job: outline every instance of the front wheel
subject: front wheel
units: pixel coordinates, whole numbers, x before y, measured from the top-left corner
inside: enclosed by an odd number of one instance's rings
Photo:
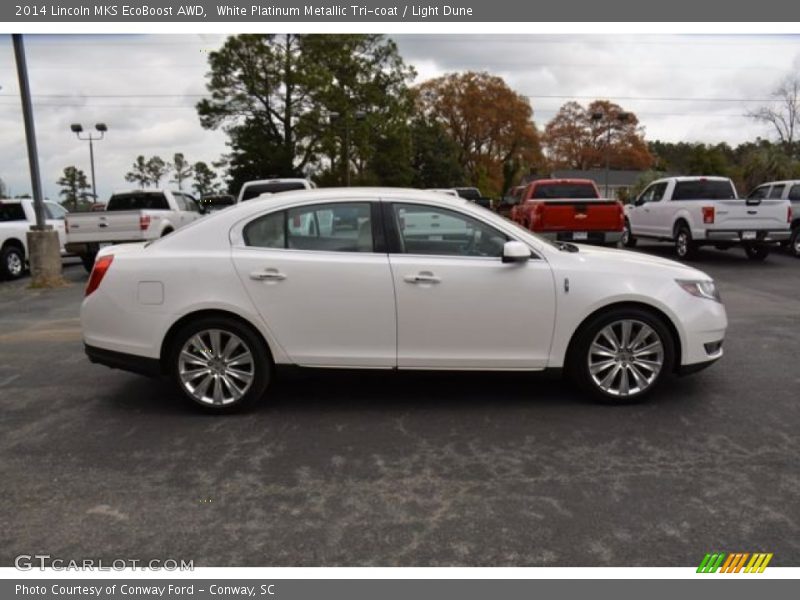
[[[175,383],[183,396],[204,410],[218,413],[231,412],[247,407],[263,396],[271,379],[271,362],[265,344],[258,334],[249,327],[233,319],[225,317],[205,317],[190,323],[182,328],[175,337],[169,359],[169,366]]]
[[[792,232],[792,235],[789,244],[789,250],[792,255],[797,258],[800,258],[800,227],[795,227]]]
[[[12,280],[17,279],[23,276],[25,269],[25,260],[24,251],[20,247],[13,245],[7,245],[0,254],[0,274],[3,278]]]
[[[768,246],[760,245],[759,246],[746,245],[744,249],[748,259],[756,261],[762,261],[766,259],[770,252],[770,248]]]
[[[629,220],[625,218],[623,229],[621,235],[620,242],[622,246],[627,248],[631,248],[635,247],[637,243],[637,239],[632,234]]]
[[[631,308],[613,310],[596,317],[581,330],[572,347],[567,367],[581,388],[588,392],[598,401],[611,404],[628,404],[642,400],[666,377],[673,371],[675,356],[675,343],[668,329],[660,319],[646,310]]]

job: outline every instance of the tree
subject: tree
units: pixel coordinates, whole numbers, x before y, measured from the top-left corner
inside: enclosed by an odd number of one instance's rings
[[[646,170],[653,166],[654,160],[644,140],[644,132],[635,114],[625,111],[618,105],[605,100],[594,100],[587,108],[574,101],[565,103],[545,128],[544,142],[548,156],[554,167],[583,170],[604,167],[608,158],[609,168],[620,169]],[[593,114],[600,117],[593,119]]]
[[[512,174],[503,167],[513,161],[523,170],[543,161],[538,135],[532,120],[533,111],[526,98],[511,90],[501,78],[486,73],[466,72],[449,74],[423,83],[417,89],[417,103],[421,114],[442,126],[456,143],[459,153],[459,163],[471,184],[480,187],[491,194],[499,194],[511,185]]]
[[[192,165],[186,161],[183,153],[175,153],[173,159],[173,163],[172,165],[175,178],[169,181],[172,183],[177,183],[179,191],[183,189],[182,183],[192,177],[193,171]]]
[[[441,123],[419,116],[412,121],[410,129],[411,137],[411,164],[415,175],[414,186],[421,188],[449,188],[461,186],[465,183],[465,174],[459,162],[459,149]]]
[[[87,176],[82,170],[78,169],[74,166],[68,166],[63,171],[62,177],[56,183],[62,188],[58,194],[64,197],[63,203],[70,211],[77,211],[83,195],[91,187],[88,183]]]
[[[797,143],[797,137],[800,130],[800,76],[794,74],[784,79],[771,94],[773,101],[770,105],[761,107],[746,114],[757,120],[771,125],[777,135],[779,141],[792,156],[796,156],[798,152]]]
[[[342,157],[344,133],[363,167],[368,156],[361,150],[361,137],[386,122],[386,113],[396,106],[406,79],[414,72],[404,66],[393,42],[380,35],[248,35],[229,37],[222,47],[209,55],[209,70],[206,86],[211,96],[198,103],[197,109],[202,126],[210,129],[223,128],[230,138],[229,172],[233,192],[245,181],[254,178],[300,176],[323,165],[322,154]],[[369,116],[359,129],[353,123],[356,111],[362,111]],[[339,131],[331,123],[332,112],[342,116]]]
[[[132,170],[125,174],[124,178],[128,182],[137,183],[139,188],[147,188],[151,182],[149,169],[148,168],[148,163],[143,155],[139,155],[133,164]]]
[[[147,159],[146,168],[150,181],[155,187],[159,186],[161,179],[167,175],[171,167],[172,166],[157,155]]]
[[[193,164],[194,180],[192,187],[199,197],[211,195],[219,191],[219,185],[216,181],[217,175],[204,161],[199,161]]]

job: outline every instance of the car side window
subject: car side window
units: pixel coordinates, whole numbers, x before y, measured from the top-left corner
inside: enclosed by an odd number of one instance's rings
[[[199,205],[194,197],[188,194],[182,194],[186,208],[186,210],[199,213],[200,211]]]
[[[771,199],[781,199],[783,192],[785,188],[785,185],[774,185],[770,191],[768,198]]]
[[[370,204],[366,202],[349,202],[299,207],[287,210],[287,247],[294,249],[336,252],[373,252],[372,222]]]
[[[769,186],[759,186],[749,194],[748,199],[766,199],[769,191]]]
[[[266,248],[286,248],[285,226],[286,216],[285,210],[258,217],[246,225],[243,230],[244,241],[247,246]]]
[[[793,185],[790,190],[789,194],[788,199],[794,201],[800,200],[800,184],[796,185]]]
[[[393,215],[396,229],[399,235],[402,253],[408,254],[477,257],[502,257],[504,244],[510,239],[505,234],[478,220],[454,211],[426,205],[408,204],[393,204]]]
[[[661,182],[663,183],[654,184],[652,187],[652,195],[650,201],[654,202],[658,202],[662,200],[666,191],[667,187],[667,182]]]
[[[49,202],[44,203],[46,213],[48,219],[55,220],[64,220],[65,216],[68,211],[59,205],[55,203]]]
[[[178,193],[172,193],[175,200],[178,210],[183,211],[188,210],[185,199],[182,194]]]

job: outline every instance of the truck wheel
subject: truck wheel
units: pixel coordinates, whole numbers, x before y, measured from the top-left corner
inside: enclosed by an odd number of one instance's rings
[[[675,235],[675,248],[678,258],[682,260],[688,260],[694,258],[696,254],[697,247],[692,238],[691,232],[686,224],[682,224],[677,227]]]
[[[750,245],[745,245],[744,249],[748,259],[756,261],[762,261],[766,259],[770,252],[769,246],[761,245],[756,246]]]
[[[168,359],[169,370],[176,385],[184,397],[206,411],[224,413],[236,411],[252,404],[263,396],[271,379],[272,363],[265,344],[258,334],[249,327],[233,319],[219,316],[201,318],[182,327],[175,337]]]
[[[623,247],[631,248],[635,247],[637,243],[637,239],[633,236],[631,232],[631,228],[629,220],[626,217],[621,235],[620,242]]]
[[[571,347],[567,365],[568,372],[580,386],[598,401],[609,404],[629,404],[643,400],[666,377],[673,372],[675,357],[675,341],[664,323],[649,311],[638,308],[617,308],[598,315],[579,331]]]
[[[24,274],[25,268],[25,259],[23,249],[13,244],[6,245],[0,253],[0,275],[5,279],[15,280],[20,278]]]
[[[793,230],[791,238],[789,244],[789,250],[792,255],[797,258],[800,258],[800,225]]]

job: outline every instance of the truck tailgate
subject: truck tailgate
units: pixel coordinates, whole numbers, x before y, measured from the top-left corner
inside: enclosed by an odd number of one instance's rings
[[[746,200],[742,199],[735,200],[718,200],[713,203],[716,204],[713,229],[728,230],[780,230],[789,228],[788,215],[789,201],[774,199],[764,199],[759,202],[748,205]]]
[[[622,206],[614,200],[596,199],[551,199],[541,203],[542,207],[538,209],[540,213],[539,217],[535,222],[534,231],[621,231],[623,225],[622,214]]]
[[[79,214],[70,214],[66,216],[67,230],[67,241],[71,243],[92,242],[106,242],[145,240],[145,235],[140,226],[141,211],[107,211]]]

